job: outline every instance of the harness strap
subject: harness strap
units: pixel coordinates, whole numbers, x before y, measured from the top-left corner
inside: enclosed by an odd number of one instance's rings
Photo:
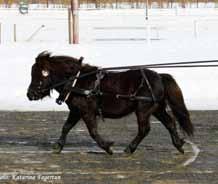
[[[147,77],[143,69],[140,69],[142,76],[143,77],[150,92],[152,99],[154,103],[157,101],[155,95],[154,96],[153,90]]]
[[[136,96],[140,89],[143,87],[144,83],[144,79],[141,79],[141,80],[140,84],[136,90],[133,94],[132,96]]]
[[[126,95],[118,94],[117,93],[116,98],[120,99],[118,98],[123,99],[127,99],[135,101],[135,100],[138,101],[153,102],[153,99],[149,97],[143,96],[130,95]]]
[[[76,93],[76,94],[88,97],[92,96],[96,96],[97,98],[97,106],[100,117],[104,120],[103,118],[101,106],[102,102],[101,101],[101,96],[103,95],[107,95],[107,93],[105,92],[101,92],[100,88],[101,80],[104,76],[104,71],[99,70],[96,75],[97,78],[95,82],[94,89],[92,90],[87,90],[75,87],[77,82],[80,77],[80,72],[79,70],[74,79],[71,86],[70,84],[70,88],[66,91],[68,91],[65,98],[64,97],[64,102],[68,99],[71,93],[72,92]],[[115,98],[120,98],[134,100],[143,100],[156,103],[155,102],[157,101],[155,96],[153,92],[153,90],[147,77],[144,70],[143,69],[139,70],[141,71],[142,79],[140,84],[134,93],[130,95],[114,94],[117,97]],[[144,82],[145,82],[150,92],[152,98],[141,96],[136,96],[136,95],[138,92],[143,86]],[[56,102],[59,104],[63,103],[61,102],[63,101],[58,98]]]
[[[73,82],[72,84],[72,88],[74,88],[78,80],[79,74],[80,76],[80,71],[78,71],[76,75],[76,77]],[[68,99],[71,93],[71,91],[69,91],[64,100],[64,102]]]
[[[93,91],[95,94],[96,97],[97,95],[97,107],[100,118],[101,116],[102,121],[104,121],[104,118],[102,112],[102,98],[101,100],[102,93],[100,88],[101,80],[102,79],[104,78],[104,74],[103,71],[99,70],[96,75],[96,79],[97,78],[95,82],[95,86]]]

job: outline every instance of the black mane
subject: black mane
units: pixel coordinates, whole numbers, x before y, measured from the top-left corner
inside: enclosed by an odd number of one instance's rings
[[[43,61],[44,60],[48,61],[52,64],[58,64],[63,63],[63,64],[68,66],[65,66],[71,68],[75,67],[79,67],[83,72],[88,72],[92,71],[97,70],[98,67],[89,65],[90,64],[83,64],[82,62],[84,59],[84,57],[77,58],[69,56],[64,55],[52,56],[52,53],[48,52],[49,51],[44,51],[37,56],[36,61],[37,62]]]

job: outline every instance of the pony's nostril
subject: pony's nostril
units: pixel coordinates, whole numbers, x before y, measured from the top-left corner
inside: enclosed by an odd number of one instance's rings
[[[39,100],[37,99],[41,98],[41,93],[39,92],[42,92],[36,89],[31,89],[29,88],[27,92],[27,96],[30,101],[35,100]]]
[[[29,100],[32,100],[32,96],[28,91],[27,96]]]
[[[34,92],[34,90],[33,92],[30,88],[27,93],[27,96],[29,100],[33,100],[35,95]]]

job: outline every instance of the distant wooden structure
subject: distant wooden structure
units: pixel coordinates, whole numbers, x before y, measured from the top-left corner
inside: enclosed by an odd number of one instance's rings
[[[0,45],[1,43],[1,22],[0,24]]]
[[[72,44],[78,44],[79,42],[79,9],[78,11],[79,4],[78,0],[71,0],[71,8],[68,9],[68,18],[69,34],[69,43]]]

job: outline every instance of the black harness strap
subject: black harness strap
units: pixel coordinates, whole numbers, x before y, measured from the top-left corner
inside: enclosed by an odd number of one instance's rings
[[[104,119],[102,111],[102,98],[101,98],[103,94],[101,91],[100,87],[101,83],[102,78],[103,80],[105,73],[103,72],[105,71],[99,70],[96,75],[96,78],[94,90],[92,90],[92,95],[95,95],[97,98],[97,107],[99,115],[101,118],[103,122],[104,120]]]
[[[142,69],[140,69],[141,75],[142,75],[142,79],[140,84],[134,93],[129,95],[119,94],[113,94],[105,92],[102,92],[100,88],[101,82],[105,74],[105,71],[99,70],[96,73],[96,78],[97,78],[95,82],[94,87],[92,90],[88,90],[75,87],[78,77],[79,79],[80,72],[78,72],[76,77],[74,77],[74,80],[67,84],[72,84],[68,87],[65,88],[67,88],[65,93],[62,93],[56,101],[59,105],[60,104],[65,101],[70,96],[68,95],[72,92],[78,95],[79,95],[89,98],[87,97],[95,96],[97,100],[97,107],[99,114],[99,115],[102,119],[104,121],[102,113],[102,96],[105,95],[115,95],[116,98],[119,98],[133,100],[137,100],[151,102],[156,103],[157,100],[153,92],[153,90],[147,77],[144,70]],[[137,95],[138,91],[143,87],[144,83],[146,84],[150,92],[151,96],[152,97],[138,96]]]
[[[140,84],[134,93],[129,95],[117,94],[116,93],[116,98],[120,98],[124,99],[135,100],[141,101],[150,102],[156,103],[157,100],[153,92],[153,90],[147,77],[144,70],[142,69],[140,69],[140,71],[142,75],[142,79]],[[137,96],[138,91],[143,87],[144,83],[146,84],[150,92],[151,96],[152,97],[141,96]]]
[[[144,70],[142,69],[140,69],[142,76],[145,81],[148,88],[150,92],[153,102],[156,103],[157,100],[153,92],[153,90],[147,77]]]
[[[70,89],[70,92],[72,92],[78,95],[87,97],[91,95],[92,91],[90,90],[83,89],[75,87],[74,87]]]
[[[116,94],[116,98],[119,98],[133,100],[140,100],[150,102],[154,101],[153,100],[152,98],[143,96],[136,96],[140,89],[143,87],[144,83],[144,78],[142,78],[140,83],[138,87],[133,94],[127,95],[120,94]]]
[[[135,101],[135,100],[138,101],[153,102],[153,99],[149,97],[143,96],[129,95],[127,95],[117,94],[116,97],[117,98],[130,100]]]
[[[138,87],[134,93],[133,95],[136,96],[136,95],[143,86],[144,84],[144,79],[142,77],[140,85]]]

